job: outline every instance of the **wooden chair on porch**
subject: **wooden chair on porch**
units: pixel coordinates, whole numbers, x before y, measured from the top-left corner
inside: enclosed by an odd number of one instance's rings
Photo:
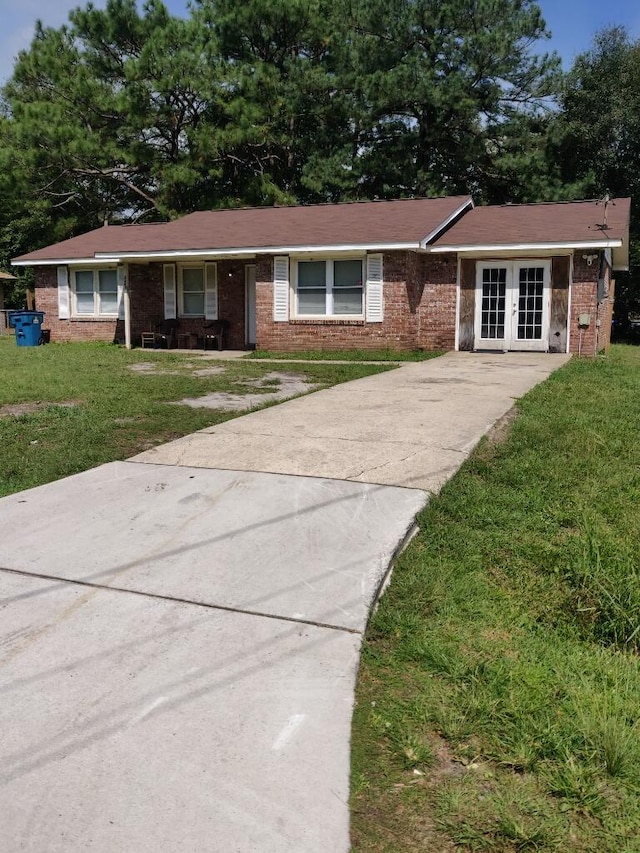
[[[171,349],[174,345],[175,336],[179,325],[179,321],[175,319],[171,319],[162,321],[156,325],[153,331],[146,331],[141,333],[141,344],[142,348]]]
[[[224,346],[224,338],[226,330],[229,324],[227,320],[213,320],[205,323],[203,330],[203,348],[204,350],[217,348],[218,352],[222,350]]]

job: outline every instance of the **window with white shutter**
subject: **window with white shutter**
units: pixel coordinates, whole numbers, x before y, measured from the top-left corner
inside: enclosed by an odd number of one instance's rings
[[[383,258],[382,254],[369,254],[367,258],[366,306],[366,321],[371,323],[376,322],[382,322],[383,318]]]
[[[218,319],[218,295],[217,272],[217,263],[207,263],[205,266],[205,318],[209,320],[214,320]]]
[[[176,273],[176,268],[175,264],[164,264],[163,269],[164,299],[164,319],[175,319],[177,315]]]
[[[69,275],[67,266],[57,266],[57,273],[58,308],[58,315],[59,319],[68,319],[70,315]]]
[[[285,256],[274,257],[274,321],[281,322],[289,320],[289,259]]]

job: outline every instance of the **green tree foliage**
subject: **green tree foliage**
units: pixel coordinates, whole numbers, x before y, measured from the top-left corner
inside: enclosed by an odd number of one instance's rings
[[[538,52],[548,34],[537,3],[528,0],[194,0],[188,18],[172,17],[160,0],[148,0],[140,12],[136,0],[107,0],[104,10],[88,5],[71,13],[67,25],[55,30],[37,26],[32,46],[21,54],[4,92],[0,128],[0,192],[6,201],[0,216],[0,262],[18,252],[111,221],[136,221],[171,217],[191,210],[221,206],[469,193],[480,203],[577,197],[592,187],[629,192],[627,163],[636,162],[623,108],[630,98],[613,90],[622,78],[628,91],[635,85],[632,45],[622,35],[579,60],[562,92],[561,118],[550,109],[561,82],[557,57]],[[612,134],[608,111],[614,109],[621,135]],[[615,83],[605,90],[600,79],[606,61],[606,79]]]
[[[489,200],[500,194],[502,159],[513,155],[515,136],[525,154],[528,122],[540,118],[553,89],[558,66],[557,57],[532,54],[532,45],[548,36],[537,3],[519,0],[355,0],[351,11],[356,63],[353,85],[367,115],[358,152],[356,171],[366,187],[366,194],[387,197],[408,194],[429,195],[472,191],[481,200]]]
[[[554,128],[557,161],[562,164],[562,178],[568,183],[577,182],[584,187],[583,196],[600,198],[607,194],[632,197],[631,240],[631,274],[618,277],[617,285],[618,307],[623,314],[630,310],[640,314],[640,40],[633,41],[622,26],[602,30],[596,34],[590,50],[578,56],[565,81],[559,100],[560,110]]]
[[[20,54],[13,77],[4,90],[6,116],[3,148],[20,174],[27,175],[31,200],[43,203],[59,219],[66,220],[66,230],[98,224],[104,218],[125,215],[131,218],[167,215],[194,206],[207,196],[207,182],[217,166],[204,125],[210,123],[217,104],[213,93],[216,67],[205,60],[203,34],[195,22],[171,17],[162,3],[150,0],[141,16],[134,0],[108,0],[105,11],[88,6],[70,13],[70,24],[57,30],[38,27],[30,50]]]

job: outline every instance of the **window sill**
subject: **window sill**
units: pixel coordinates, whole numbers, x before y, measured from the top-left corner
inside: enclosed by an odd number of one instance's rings
[[[115,314],[111,315],[93,315],[77,316],[73,316],[69,318],[71,322],[76,322],[80,323],[89,322],[111,322],[118,319],[118,315]]]
[[[291,325],[315,325],[338,326],[365,326],[365,321],[363,317],[346,317],[342,318],[336,317],[294,317],[289,320]]]

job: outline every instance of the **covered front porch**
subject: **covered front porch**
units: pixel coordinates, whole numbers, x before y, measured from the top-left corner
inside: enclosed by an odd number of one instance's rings
[[[122,325],[122,338],[127,348],[140,346],[173,349],[245,350],[254,348],[256,343],[256,265],[244,259],[216,259],[196,260],[187,257],[156,261],[130,261],[122,264],[122,303],[120,314]]]

